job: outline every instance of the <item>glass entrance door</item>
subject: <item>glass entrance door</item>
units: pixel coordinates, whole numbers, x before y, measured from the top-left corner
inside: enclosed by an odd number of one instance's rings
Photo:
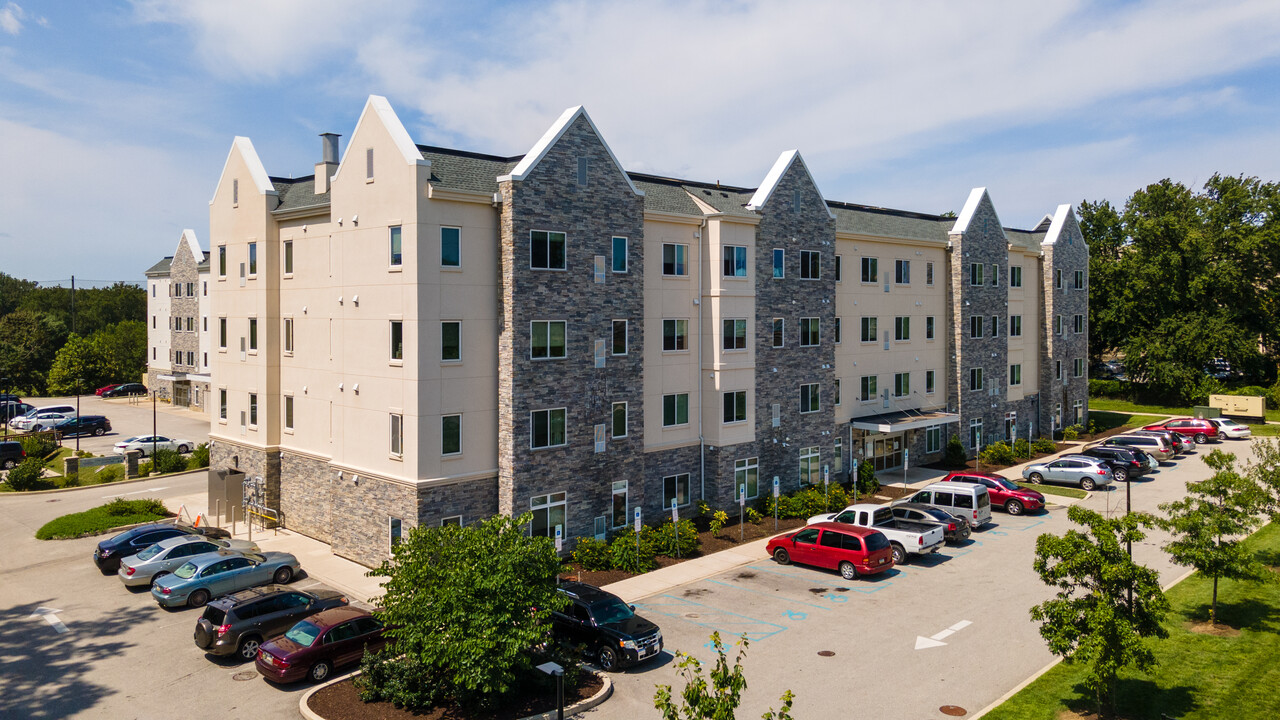
[[[901,434],[894,435],[877,435],[867,439],[866,445],[867,455],[867,462],[871,462],[874,469],[878,472],[890,469],[901,467],[902,461],[903,440]]]

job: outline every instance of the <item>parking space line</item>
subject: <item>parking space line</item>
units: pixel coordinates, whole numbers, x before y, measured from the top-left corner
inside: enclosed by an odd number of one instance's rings
[[[749,640],[760,641],[786,630],[787,626],[777,624],[724,610],[708,605],[668,595],[659,596],[671,602],[654,602],[638,603],[637,607],[649,612],[682,620],[697,626],[721,632],[727,636],[739,636],[745,634]]]
[[[868,588],[850,587],[850,591],[866,594],[871,594],[879,591],[893,584],[893,580],[879,580],[874,588]],[[751,569],[774,574],[793,579],[805,579],[797,574],[787,573],[768,568],[752,565],[754,566],[747,566]],[[886,572],[895,572],[899,575],[904,575],[905,571],[895,567],[895,568]]]
[[[1037,526],[1044,524],[1044,520],[1040,520],[1020,529],[1020,531],[1025,531]]]
[[[159,487],[150,488],[143,490],[139,490],[126,493],[117,494],[102,496],[105,499],[109,498],[122,497],[129,495],[156,492],[162,490],[169,489],[168,485]]]
[[[707,579],[706,582],[741,591],[782,600],[790,604],[798,604],[825,610],[830,610],[830,607],[791,598],[770,593],[767,593],[733,584],[710,579]]]

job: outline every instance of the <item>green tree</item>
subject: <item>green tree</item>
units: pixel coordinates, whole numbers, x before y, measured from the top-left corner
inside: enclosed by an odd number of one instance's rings
[[[1105,700],[1114,701],[1114,682],[1119,671],[1130,664],[1146,672],[1155,666],[1155,656],[1143,641],[1149,637],[1167,637],[1161,622],[1169,607],[1155,571],[1133,562],[1126,551],[1126,544],[1143,540],[1146,535],[1142,529],[1154,525],[1154,519],[1140,512],[1111,519],[1077,505],[1068,508],[1068,518],[1086,530],[1069,529],[1065,535],[1042,534],[1037,538],[1034,568],[1046,584],[1057,589],[1053,598],[1031,608],[1031,617],[1041,623],[1040,632],[1052,652],[1069,662],[1085,664],[1087,672],[1084,683],[1100,711]]]
[[[147,297],[144,289],[135,285],[124,283],[117,283],[108,287],[96,288],[77,288],[75,295],[75,321],[72,329],[72,294],[69,287],[52,286],[34,289],[24,295],[19,308],[50,315],[60,320],[64,326],[86,337],[113,324],[125,321],[136,321],[145,322]]]
[[[686,684],[682,693],[679,707],[674,703],[671,685],[657,685],[653,704],[662,714],[663,720],[733,720],[741,699],[741,693],[748,687],[742,665],[749,643],[745,633],[735,645],[738,649],[732,669],[729,665],[724,645],[718,632],[713,632],[710,638],[717,655],[714,667],[710,672],[710,682],[703,675],[703,665],[696,657],[677,651],[677,667]],[[794,696],[788,689],[781,697],[781,708],[776,712],[771,708],[761,716],[765,720],[790,720]]]
[[[1270,514],[1272,521],[1280,521],[1280,438],[1263,438],[1254,439],[1252,448],[1254,461],[1246,465],[1246,474],[1263,492],[1265,496],[1263,510]]]
[[[110,380],[107,360],[91,340],[72,334],[57,352],[47,378],[48,392],[53,395],[70,395],[99,387]]]
[[[0,317],[9,314],[18,308],[26,294],[38,287],[38,284],[33,281],[25,280],[0,272]]]
[[[386,633],[391,642],[384,652],[365,656],[360,692],[365,701],[390,701],[416,710],[442,704],[456,704],[465,708],[490,706],[532,682],[539,682],[534,650],[546,642],[552,612],[568,602],[555,588],[562,565],[549,538],[527,536],[528,514],[516,519],[500,515],[470,526],[416,527],[392,551],[392,558],[369,574],[386,578],[381,606],[374,614],[388,626]]]
[[[0,318],[0,375],[8,379],[8,388],[23,394],[43,395],[46,391],[47,376],[57,351],[65,341],[67,334],[65,326],[51,315],[20,309]]]
[[[1270,576],[1266,569],[1241,542],[1262,522],[1258,512],[1266,505],[1267,495],[1258,484],[1235,471],[1235,456],[1216,449],[1202,460],[1216,472],[1205,481],[1185,483],[1188,495],[1180,500],[1159,505],[1168,516],[1159,523],[1175,537],[1163,547],[1177,564],[1190,566],[1214,581],[1209,614],[1210,624],[1216,623],[1216,608],[1220,578],[1243,580],[1261,580]]]
[[[133,381],[139,379],[145,371],[147,363],[147,329],[145,321],[127,320],[110,325],[92,334],[91,341],[104,360],[108,376],[107,382]]]

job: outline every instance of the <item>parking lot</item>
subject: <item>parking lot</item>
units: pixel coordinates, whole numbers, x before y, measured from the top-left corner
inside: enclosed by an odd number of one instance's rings
[[[153,426],[153,408],[149,398],[132,398],[106,399],[91,395],[80,397],[80,415],[101,415],[108,418],[112,426],[112,431],[100,437],[89,435],[79,438],[79,449],[99,455],[111,454],[114,444],[132,436],[151,435]],[[165,403],[157,403],[154,415],[155,426],[158,434],[177,439],[189,440],[196,444],[208,441],[209,419],[204,413],[173,407]],[[75,406],[75,397],[37,398],[23,397],[24,401],[37,407],[66,404]],[[76,438],[64,438],[63,445],[76,448]]]

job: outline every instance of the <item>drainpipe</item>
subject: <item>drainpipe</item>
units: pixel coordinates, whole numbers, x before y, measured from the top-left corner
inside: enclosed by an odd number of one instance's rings
[[[703,431],[703,417],[705,410],[705,394],[702,389],[703,353],[704,318],[703,289],[704,258],[703,247],[705,230],[708,226],[708,220],[705,214],[697,234],[699,253],[698,295],[697,300],[699,310],[698,339],[698,359],[697,374],[699,381],[699,402],[698,425],[700,452],[700,499],[705,503],[705,441]]]

